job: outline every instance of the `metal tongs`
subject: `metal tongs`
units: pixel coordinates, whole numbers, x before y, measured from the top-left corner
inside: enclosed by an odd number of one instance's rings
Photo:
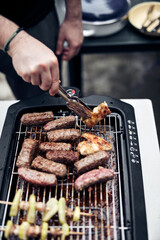
[[[65,99],[66,103],[66,106],[77,115],[83,119],[83,120],[87,119],[91,117],[92,111],[83,101],[76,96],[70,96],[61,85],[59,85],[59,89],[57,93],[60,96]]]

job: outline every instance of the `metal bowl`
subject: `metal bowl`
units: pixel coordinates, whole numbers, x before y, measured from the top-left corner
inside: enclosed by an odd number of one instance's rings
[[[127,21],[127,15],[131,5],[130,0],[98,0],[100,1],[94,0],[82,0],[82,20],[84,32],[84,36],[86,37],[93,36],[107,36],[115,33],[119,31],[126,25]]]

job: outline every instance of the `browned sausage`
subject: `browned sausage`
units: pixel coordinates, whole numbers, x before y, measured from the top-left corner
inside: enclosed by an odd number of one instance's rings
[[[51,160],[54,161],[66,164],[72,164],[77,161],[79,160],[79,154],[78,152],[70,151],[48,151],[46,154],[46,158]]]
[[[24,168],[18,168],[18,173],[21,178],[34,185],[45,186],[55,186],[57,183],[57,179],[55,175],[37,171],[35,170]]]
[[[34,156],[36,153],[38,149],[38,145],[39,145],[38,141],[34,139],[25,139],[22,145],[22,147],[17,160],[16,165],[18,167],[30,167],[30,164],[33,159],[36,156]]]
[[[52,151],[56,150],[59,151],[63,150],[66,151],[70,151],[72,149],[72,145],[70,143],[66,143],[60,142],[62,143],[56,142],[42,142],[41,144],[40,142],[39,149],[44,152],[48,151]]]
[[[79,137],[80,139],[80,131],[78,129],[74,129],[75,128],[71,129],[61,129],[48,132],[47,131],[47,136],[50,142],[55,141],[53,142],[66,141],[74,141],[78,139]]]
[[[114,173],[112,169],[102,168],[99,169],[95,169],[85,173],[81,175],[76,179],[75,183],[74,187],[75,186],[76,191],[80,191],[87,187],[92,186],[90,185],[96,184],[100,182],[104,182],[114,178]]]
[[[38,113],[40,112],[29,113],[23,114],[22,118],[21,119],[22,124],[25,125],[34,125],[43,124],[48,122],[52,120],[53,120],[54,117],[53,112],[49,111],[45,112],[42,112]]]
[[[67,168],[66,165],[59,163],[51,161],[40,156],[39,156],[35,158],[32,163],[31,167],[32,167],[38,170],[46,172],[55,174],[57,176],[62,177],[66,176],[67,172]]]
[[[99,166],[104,164],[109,158],[109,154],[105,151],[99,151],[101,152],[97,152],[93,154],[86,156],[88,157],[83,158],[79,161],[78,161],[73,165],[76,167],[77,171],[77,173],[82,173],[98,167]]]
[[[69,115],[71,116],[68,116],[56,119],[52,121],[51,121],[44,126],[44,130],[47,131],[49,131],[59,129],[70,128],[75,126],[76,120],[75,116]]]

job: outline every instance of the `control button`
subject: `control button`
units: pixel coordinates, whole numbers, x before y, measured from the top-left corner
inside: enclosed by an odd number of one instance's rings
[[[130,140],[130,145],[133,146],[133,142],[131,141]]]
[[[69,95],[71,97],[75,95],[76,93],[77,92],[73,89],[67,89],[66,91]]]
[[[136,160],[132,158],[131,161],[132,163],[136,163],[139,164],[139,161]]]
[[[139,156],[133,152],[130,152],[130,155],[134,158],[139,158]]]
[[[130,151],[138,151],[136,148],[132,147],[130,147]]]
[[[128,128],[131,129],[133,127],[130,125],[128,125]]]
[[[134,122],[130,120],[128,120],[129,125],[130,124],[135,125],[135,122]]]

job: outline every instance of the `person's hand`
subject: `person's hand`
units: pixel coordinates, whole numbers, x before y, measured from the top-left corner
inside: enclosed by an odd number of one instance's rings
[[[58,55],[62,54],[62,60],[69,60],[73,57],[77,55],[83,42],[83,34],[81,21],[77,20],[72,21],[67,19],[66,18],[60,27],[57,44],[57,49],[56,54]],[[64,46],[64,44],[65,40],[68,44],[68,46]]]
[[[13,65],[18,75],[22,77],[26,82],[39,86],[42,90],[49,90],[50,95],[55,95],[58,90],[59,86],[59,67],[57,58],[53,52],[43,44],[22,30],[10,43],[9,54],[12,58]],[[26,89],[22,89],[23,92]]]

